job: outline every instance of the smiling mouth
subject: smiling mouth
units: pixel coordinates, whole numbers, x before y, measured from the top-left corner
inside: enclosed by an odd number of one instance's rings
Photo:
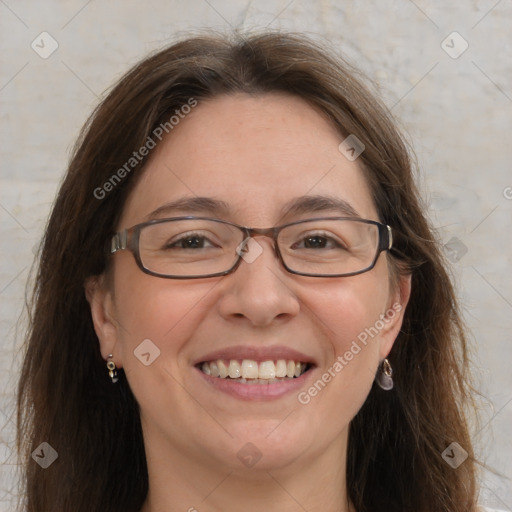
[[[238,360],[233,359],[229,360],[222,360],[206,361],[196,365],[203,373],[211,377],[223,379],[229,379],[244,384],[268,384],[298,378],[311,368],[312,364],[299,361],[279,359],[275,361],[271,360],[259,362],[250,359]]]

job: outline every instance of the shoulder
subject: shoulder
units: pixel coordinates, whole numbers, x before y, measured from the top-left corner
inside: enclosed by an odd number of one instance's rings
[[[480,506],[479,508],[478,506],[477,512],[504,512],[497,509],[493,509],[486,507]]]

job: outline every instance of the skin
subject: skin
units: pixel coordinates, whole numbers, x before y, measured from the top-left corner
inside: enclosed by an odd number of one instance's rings
[[[285,270],[275,256],[270,238],[258,237],[263,253],[252,263],[243,262],[234,273],[222,277],[193,280],[167,280],[142,273],[129,250],[115,254],[111,277],[88,280],[86,288],[103,358],[112,352],[117,368],[123,368],[140,407],[151,488],[142,512],[247,510],[252,511],[353,511],[344,487],[348,426],[368,395],[380,361],[387,356],[398,333],[410,291],[410,278],[402,277],[395,287],[391,285],[386,253],[381,253],[373,270],[353,277],[317,278],[292,275]],[[337,211],[312,212],[298,217],[282,216],[281,207],[290,200],[306,195],[328,195],[348,201],[362,218],[380,220],[358,162],[347,160],[337,148],[343,138],[322,115],[301,99],[283,94],[221,96],[199,104],[155,150],[142,176],[126,202],[118,228],[123,229],[146,220],[148,214],[169,201],[184,197],[210,197],[227,202],[230,210],[221,218],[250,227],[268,227],[303,218],[341,214]],[[352,341],[397,302],[403,309],[306,405],[299,403],[296,392],[274,400],[245,401],[218,391],[205,383],[192,366],[194,360],[218,348],[253,345],[261,346],[286,345],[313,357],[317,364],[303,387],[306,391],[351,345]],[[151,365],[145,367],[133,354],[138,344],[149,338],[161,352]],[[251,469],[243,466],[236,454],[248,441],[263,455]],[[184,211],[162,216],[205,215],[204,211]]]

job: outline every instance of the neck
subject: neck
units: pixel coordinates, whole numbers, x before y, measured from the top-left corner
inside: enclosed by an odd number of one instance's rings
[[[162,443],[145,443],[149,477],[149,491],[142,512],[219,512],[239,509],[248,512],[295,512],[302,509],[311,512],[353,512],[346,493],[346,459],[347,433],[343,432],[321,454],[301,455],[288,464],[280,467],[258,468],[258,463],[250,469],[210,465],[205,461],[193,460],[184,452],[167,445],[167,449],[162,450]]]

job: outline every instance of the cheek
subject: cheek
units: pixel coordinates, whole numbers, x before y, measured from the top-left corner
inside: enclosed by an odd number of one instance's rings
[[[186,346],[186,342],[193,334],[211,306],[208,301],[214,283],[204,281],[184,282],[159,278],[145,274],[137,268],[128,272],[119,264],[115,278],[115,287],[116,319],[118,323],[118,338],[123,366],[127,372],[136,369],[140,364],[139,352],[148,348],[163,358],[167,364],[174,365],[181,350]]]
[[[187,354],[188,342],[212,306],[211,301],[214,282],[184,282],[161,279],[144,274],[137,270],[140,275],[134,274],[128,280],[123,273],[124,280],[116,285],[116,309],[121,326],[118,332],[118,345],[123,369],[132,391],[141,407],[141,416],[154,425],[162,425],[164,431],[185,443],[183,425],[175,417],[186,418],[190,415],[190,409],[195,403],[183,386],[183,370],[188,361]],[[199,407],[195,414],[204,416],[204,411]],[[162,413],[162,411],[174,411],[172,417]]]
[[[385,312],[389,289],[377,271],[342,279],[337,283],[326,283],[325,287],[317,289],[309,295],[308,307],[316,321],[316,328],[321,332],[326,348],[327,359],[323,361],[313,385],[304,390],[303,402],[314,402],[320,413],[320,417],[328,421],[334,407],[343,412],[338,418],[343,421],[349,421],[358,411],[370,391],[379,359],[379,334],[382,327],[381,315]]]
[[[374,339],[379,338],[372,329],[385,311],[389,296],[389,288],[386,278],[376,271],[340,279],[336,282],[328,282],[314,288],[310,294],[307,305],[318,319],[318,326],[329,340],[337,355],[341,354],[350,349],[353,341],[359,340],[364,344],[365,335],[370,330],[373,335],[369,338]]]

